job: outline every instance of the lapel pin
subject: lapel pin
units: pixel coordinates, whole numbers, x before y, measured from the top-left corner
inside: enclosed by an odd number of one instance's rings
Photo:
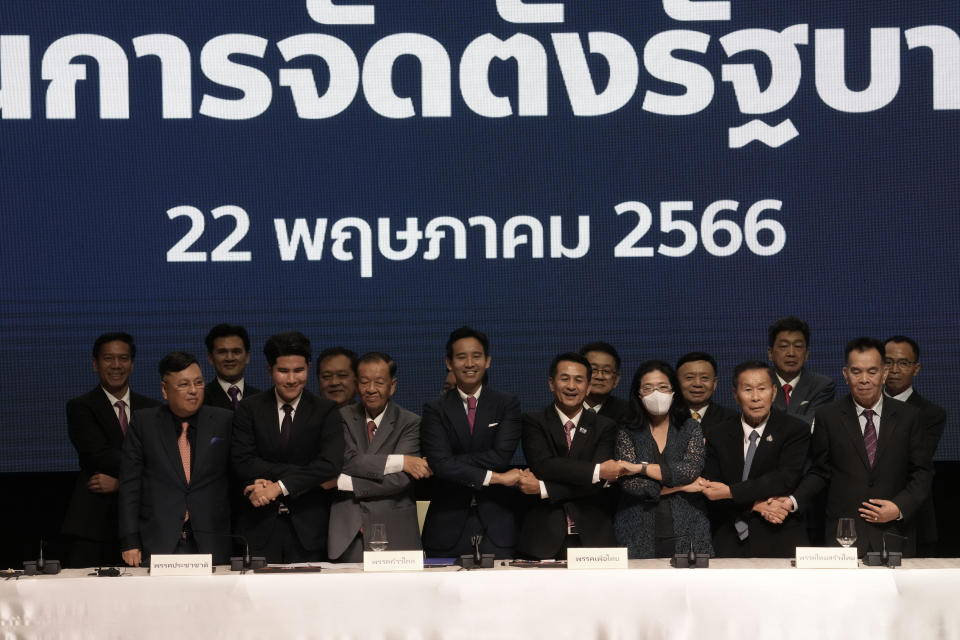
[[[768,434],[765,439],[768,442],[773,442],[773,440],[774,440],[772,435]]]
[[[587,429],[581,426],[578,429],[578,433],[582,434],[586,434],[587,433]]]

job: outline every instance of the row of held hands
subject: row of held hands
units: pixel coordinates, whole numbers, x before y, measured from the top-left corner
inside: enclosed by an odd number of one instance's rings
[[[244,488],[244,494],[254,507],[261,507],[269,504],[282,495],[282,490],[278,482],[264,479],[258,479]],[[426,458],[407,455],[403,455],[403,471],[415,479],[427,478],[433,475]],[[337,488],[338,477],[334,477],[322,483],[321,487],[328,490]]]

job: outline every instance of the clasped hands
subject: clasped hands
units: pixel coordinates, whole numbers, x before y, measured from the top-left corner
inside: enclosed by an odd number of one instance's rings
[[[262,479],[256,479],[253,484],[247,485],[244,489],[244,495],[247,496],[251,504],[255,507],[262,507],[276,500],[282,493],[279,483]]]

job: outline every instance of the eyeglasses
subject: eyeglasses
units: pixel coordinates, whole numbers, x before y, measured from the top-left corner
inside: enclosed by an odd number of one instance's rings
[[[913,366],[918,362],[915,361],[911,361],[904,359],[892,360],[894,359],[885,359],[885,365],[891,368],[899,368],[904,369]]]
[[[184,392],[191,388],[203,389],[206,383],[202,380],[198,380],[193,382],[187,381],[182,381],[174,385],[174,389],[179,392]]]
[[[602,368],[592,367],[592,375],[602,375],[608,377],[618,374],[616,370],[608,368]]]
[[[640,394],[644,396],[650,394],[655,391],[659,391],[663,393],[668,393],[672,392],[672,386],[668,384],[661,384],[656,386],[652,385],[645,385],[640,388]]]

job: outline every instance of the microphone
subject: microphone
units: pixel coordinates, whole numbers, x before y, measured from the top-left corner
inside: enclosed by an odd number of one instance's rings
[[[674,568],[709,568],[709,554],[704,554],[696,553],[693,540],[688,536],[683,534],[666,538],[668,540],[689,540],[689,549],[687,553],[677,553],[672,556],[670,563]]]
[[[867,566],[885,566],[893,568],[902,565],[902,552],[890,551],[888,553],[886,540],[888,535],[906,541],[909,537],[889,531],[883,531],[881,536],[882,548],[882,552],[868,552],[864,561]]]
[[[45,540],[41,539],[40,542],[39,557],[35,560],[23,561],[24,575],[36,575],[40,574],[53,575],[58,574],[61,570],[61,564],[59,560],[44,558],[44,548],[46,544]]]
[[[480,545],[483,539],[483,535],[478,534],[471,536],[471,542],[474,548],[472,554],[464,554],[460,556],[460,563],[463,568],[468,570],[478,568],[493,568],[494,562],[495,554],[485,554],[481,552]]]
[[[244,536],[237,534],[219,532],[196,529],[192,532],[221,537],[228,537],[234,540],[240,541],[243,545],[243,556],[231,556],[230,561],[231,571],[240,571],[242,576],[248,570],[253,570],[265,567],[267,564],[265,557],[261,556],[251,556],[248,540]]]

